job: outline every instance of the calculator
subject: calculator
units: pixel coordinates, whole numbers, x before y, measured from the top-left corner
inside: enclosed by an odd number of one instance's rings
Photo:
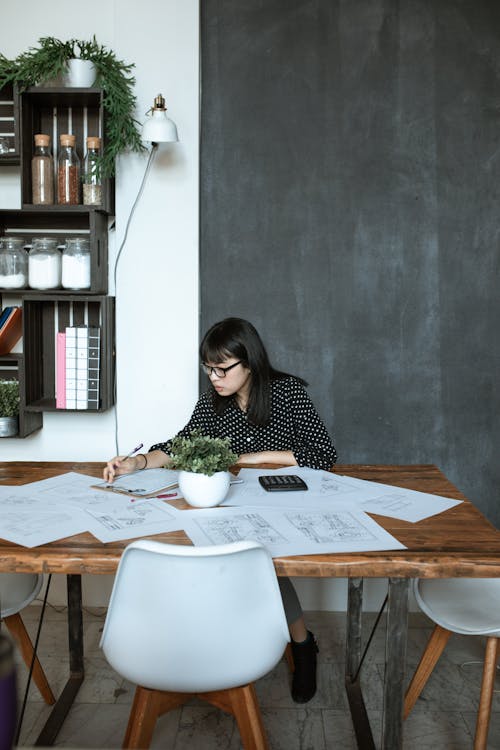
[[[260,485],[267,491],[288,491],[307,490],[308,488],[306,483],[297,475],[264,475],[258,477]]]

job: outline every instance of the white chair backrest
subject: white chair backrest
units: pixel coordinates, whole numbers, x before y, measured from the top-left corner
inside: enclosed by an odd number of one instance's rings
[[[453,632],[468,635],[500,635],[500,578],[473,579],[469,578],[454,578],[452,579],[417,579],[414,583],[414,593],[420,607],[430,618],[443,627]]]
[[[234,687],[254,681],[270,671],[280,659],[290,638],[273,563],[268,551],[258,543],[249,541],[206,547],[177,546],[146,540],[131,543],[123,553],[115,580],[101,642],[106,657],[113,668],[133,683],[152,689],[192,692],[203,692]]]
[[[0,576],[0,614],[2,618],[10,616],[19,612],[31,602],[38,594],[42,585],[43,580],[43,576],[38,574],[22,573],[2,573]]]

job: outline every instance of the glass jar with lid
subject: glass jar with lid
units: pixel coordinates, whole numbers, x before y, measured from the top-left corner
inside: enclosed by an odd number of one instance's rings
[[[100,137],[90,136],[86,138],[87,152],[84,160],[83,181],[83,205],[98,206],[102,204],[102,184],[99,161],[100,155],[101,141]]]
[[[91,263],[89,243],[88,239],[80,237],[74,237],[66,239],[66,244],[62,256],[62,287],[66,289],[89,289],[91,285]]]
[[[50,136],[45,134],[37,134],[34,136],[35,148],[31,164],[32,168],[32,201],[34,205],[40,205],[53,204],[54,200],[53,191],[54,180],[53,161],[50,149]]]
[[[25,239],[18,236],[16,237],[6,237],[0,238],[0,288],[7,289],[21,289],[27,287],[28,277],[28,254],[25,249]]]
[[[58,204],[67,205],[76,205],[80,203],[80,160],[75,150],[76,138],[73,134],[62,134],[60,137],[60,144],[57,167],[57,196]]]
[[[29,254],[28,271],[28,282],[30,288],[42,290],[59,288],[61,284],[61,254],[58,248],[57,240],[46,237],[41,237],[33,240],[32,248]]]

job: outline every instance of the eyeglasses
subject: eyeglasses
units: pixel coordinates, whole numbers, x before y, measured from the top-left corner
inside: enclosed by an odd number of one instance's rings
[[[224,378],[226,375],[226,373],[241,363],[241,361],[237,361],[237,362],[229,366],[224,368],[220,367],[214,367],[207,365],[203,362],[201,366],[204,372],[209,376],[214,375],[219,378]]]

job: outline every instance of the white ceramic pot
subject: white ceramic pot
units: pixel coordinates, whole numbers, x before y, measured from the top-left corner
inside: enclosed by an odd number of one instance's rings
[[[96,78],[96,70],[94,64],[89,60],[75,58],[69,60],[67,66],[67,72],[64,77],[64,84],[66,87],[87,88],[92,87]]]
[[[180,492],[187,503],[194,507],[204,508],[216,506],[223,501],[228,492],[230,484],[230,473],[222,471],[209,476],[203,474],[184,471],[180,471],[178,480]]]
[[[19,430],[19,420],[17,416],[13,417],[0,417],[0,437],[9,437],[17,435]]]

